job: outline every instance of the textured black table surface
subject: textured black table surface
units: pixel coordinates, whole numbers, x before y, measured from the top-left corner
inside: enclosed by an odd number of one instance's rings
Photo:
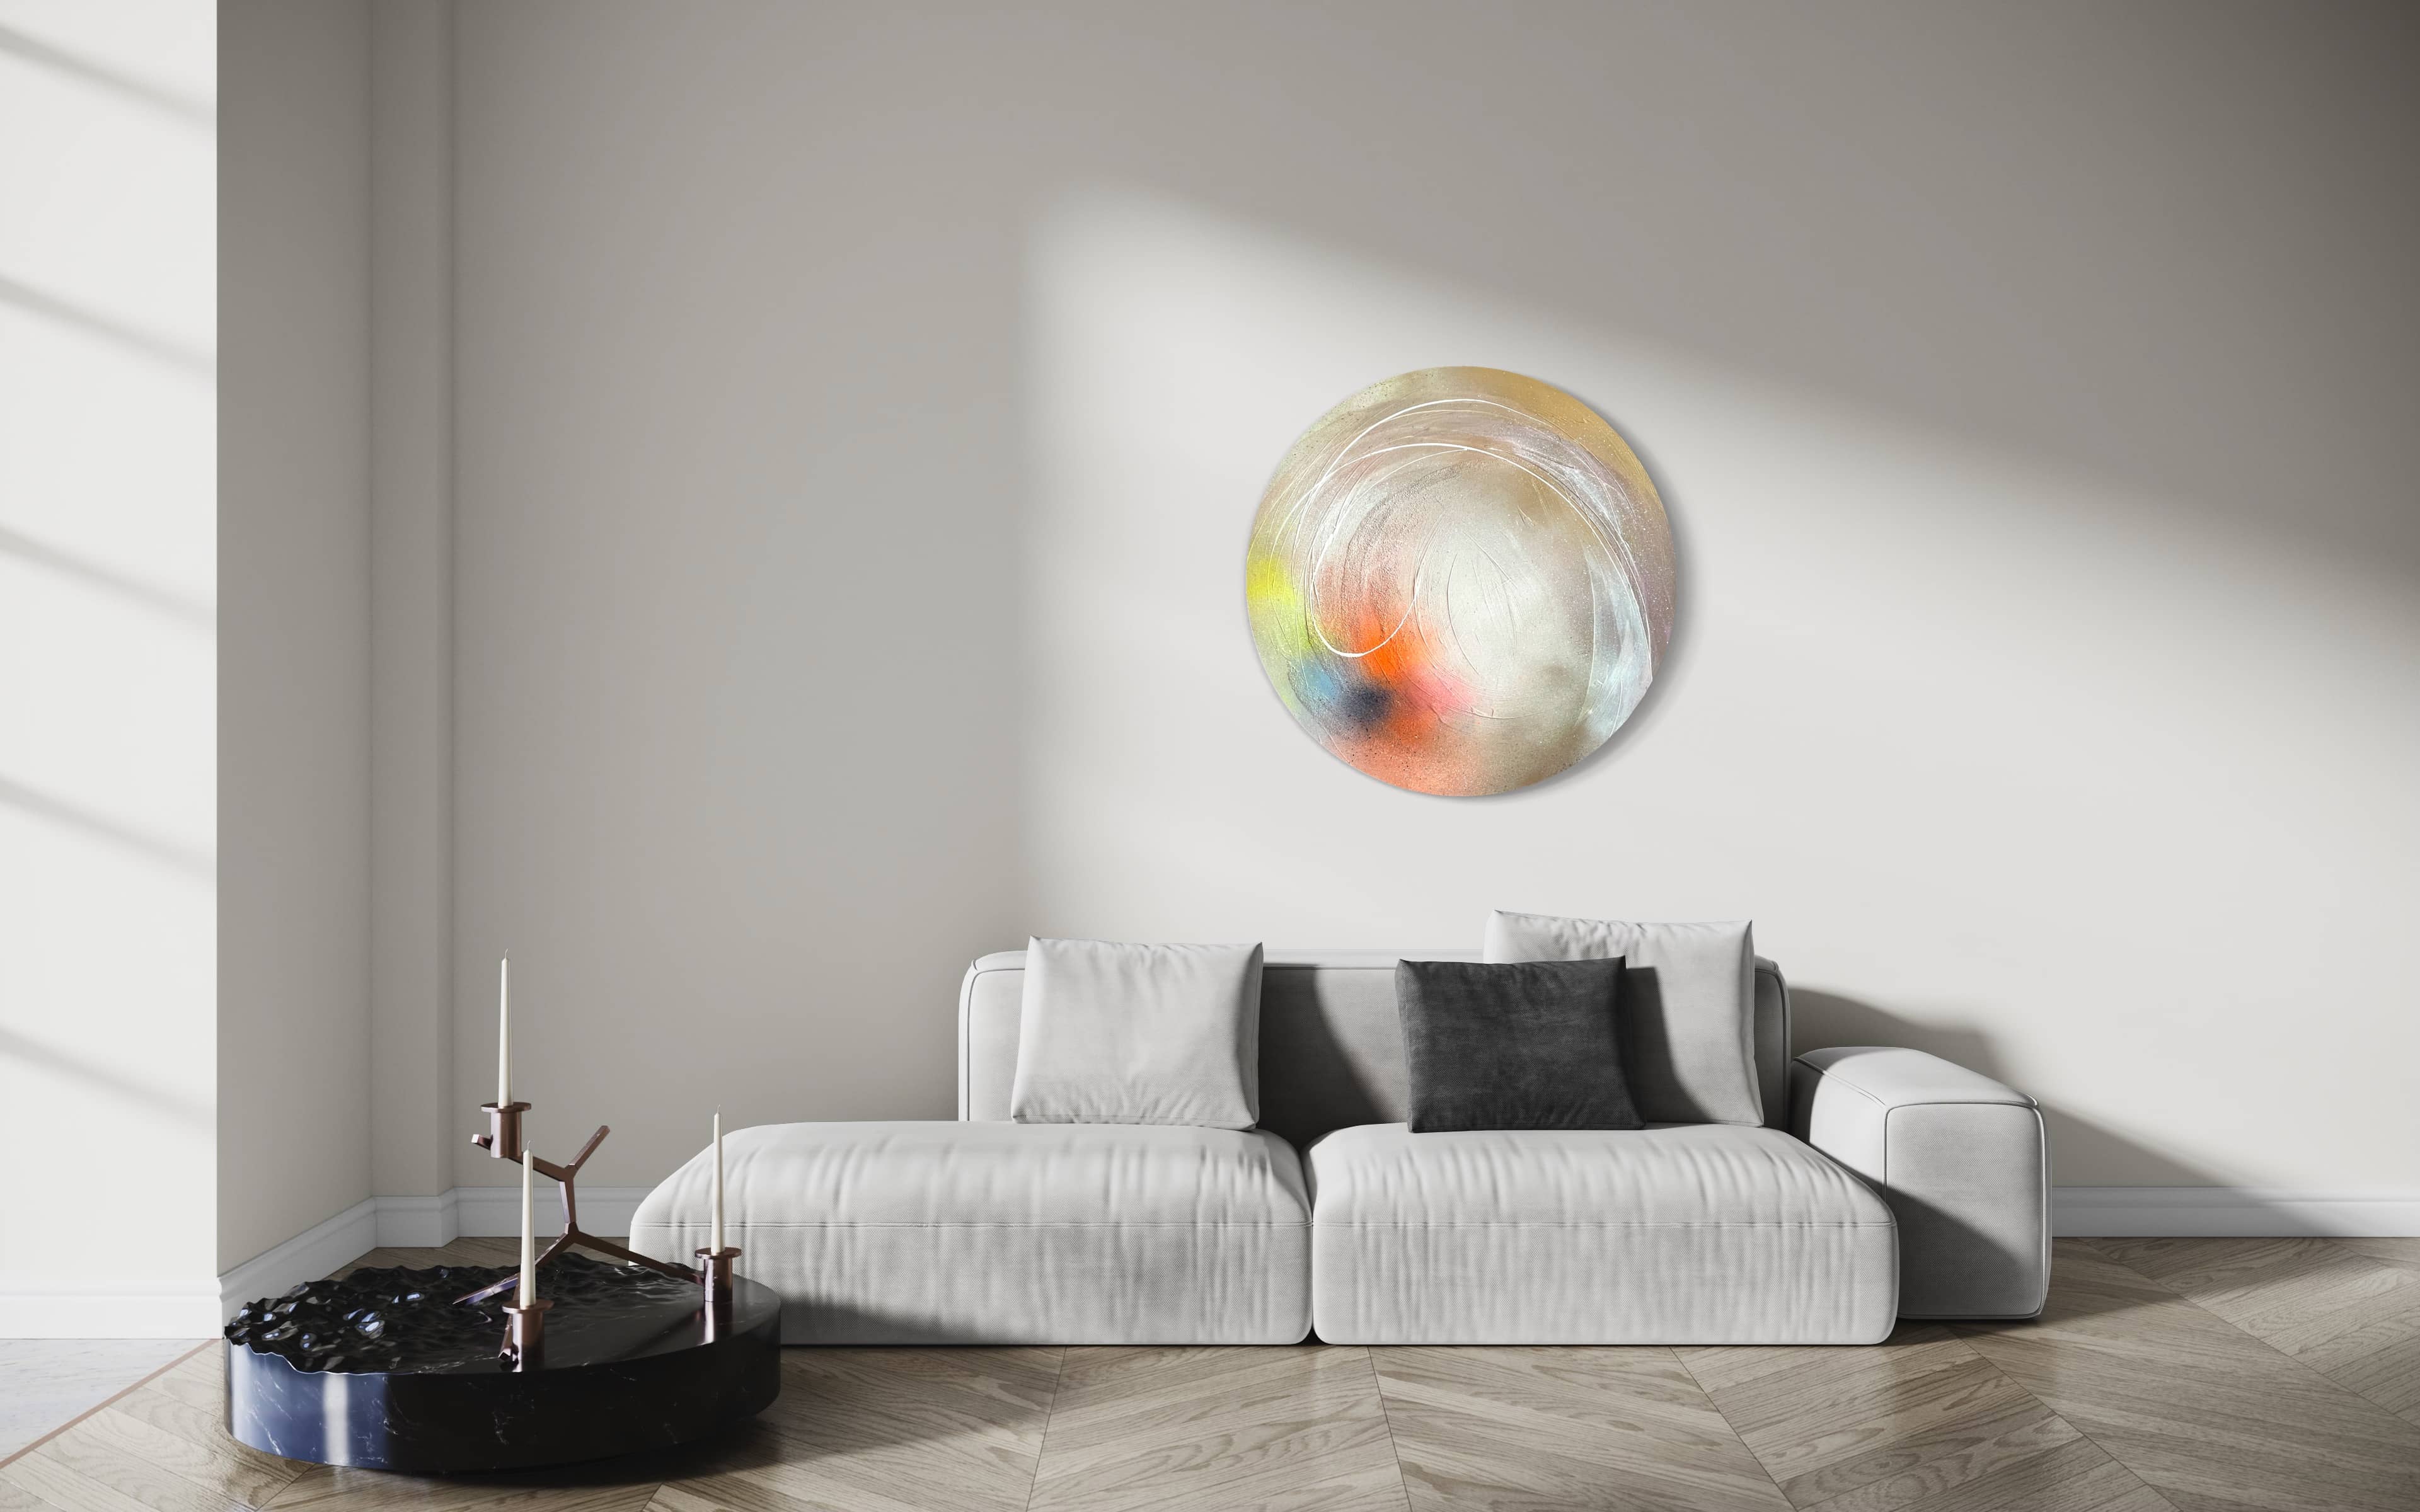
[[[543,1363],[535,1370],[509,1371],[498,1358],[505,1331],[502,1301],[465,1308],[453,1301],[511,1273],[497,1267],[369,1268],[248,1305],[226,1326],[227,1429],[245,1444],[286,1458],[433,1474],[573,1462],[687,1442],[754,1414],[774,1400],[779,1389],[780,1299],[767,1287],[739,1277],[728,1320],[709,1328],[694,1285],[567,1252],[544,1267],[540,1290],[551,1299]]]

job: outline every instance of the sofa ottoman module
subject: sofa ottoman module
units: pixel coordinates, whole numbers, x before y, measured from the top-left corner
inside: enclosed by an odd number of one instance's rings
[[[783,1339],[787,1344],[1247,1344],[1299,1342],[1309,1329],[1309,1207],[1295,1149],[1271,1133],[1182,1126],[936,1122],[795,1123],[740,1130],[725,1137],[727,1222],[742,1272],[783,1297]],[[695,1158],[644,1199],[632,1221],[631,1248],[652,1257],[685,1261],[707,1238],[712,1174],[710,1153]]]
[[[1901,1315],[1928,1319],[2009,1319],[2039,1316],[2047,1298],[2051,1243],[2049,1149],[2041,1113],[2033,1100],[2001,1083],[1919,1050],[1886,1047],[1837,1047],[1807,1052],[1792,1062],[1791,1133],[1866,1179],[1885,1196],[1899,1222],[1902,1260]]]
[[[1371,1344],[1867,1344],[1888,1335],[1896,1309],[1898,1260],[1893,1214],[1881,1198],[1852,1173],[1780,1130],[1708,1124],[1619,1131],[1499,1131],[1411,1134],[1401,1123],[1340,1129],[1311,1147],[1305,1165],[1314,1205],[1311,1266],[1313,1327],[1326,1342]]]

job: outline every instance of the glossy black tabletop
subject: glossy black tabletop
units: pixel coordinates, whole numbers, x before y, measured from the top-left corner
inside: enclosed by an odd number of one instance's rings
[[[320,1462],[440,1473],[561,1463],[681,1443],[761,1412],[779,1393],[780,1298],[767,1287],[739,1277],[727,1319],[707,1319],[695,1285],[569,1252],[545,1265],[540,1289],[549,1299],[543,1357],[535,1368],[514,1371],[499,1357],[506,1328],[502,1301],[465,1307],[453,1301],[511,1273],[499,1267],[365,1268],[338,1282],[314,1282],[244,1308],[226,1328],[228,1431],[243,1443],[274,1455]]]

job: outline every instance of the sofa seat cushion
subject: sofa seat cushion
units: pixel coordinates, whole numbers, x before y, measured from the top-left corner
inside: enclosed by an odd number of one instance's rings
[[[1312,1145],[1305,1160],[1312,1204],[1312,1323],[1331,1344],[1801,1344],[1877,1342],[1890,1332],[1898,1293],[1896,1240],[1890,1209],[1855,1176],[1782,1131],[1730,1125],[1652,1126],[1639,1131],[1489,1131],[1412,1134],[1403,1123],[1341,1129]]]
[[[744,1250],[738,1271],[783,1294],[784,1342],[799,1344],[1224,1344],[1299,1342],[1308,1330],[1308,1205],[1297,1155],[1273,1134],[1202,1127],[940,1122],[791,1123],[739,1130],[725,1136],[727,1241]],[[712,1174],[710,1150],[675,1173],[642,1203],[632,1222],[631,1248],[688,1264],[708,1235]]]

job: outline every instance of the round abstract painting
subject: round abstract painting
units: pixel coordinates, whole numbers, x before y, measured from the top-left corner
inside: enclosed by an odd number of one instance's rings
[[[1518,789],[1562,771],[1597,748],[1626,720],[1650,687],[1671,634],[1675,569],[1668,521],[1653,485],[1622,438],[1582,402],[1544,383],[1505,371],[1460,366],[1417,371],[1373,384],[1329,411],[1298,439],[1279,468],[1256,517],[1246,563],[1249,624],[1268,681],[1304,732],[1349,765],[1397,787],[1443,795],[1481,795]]]

